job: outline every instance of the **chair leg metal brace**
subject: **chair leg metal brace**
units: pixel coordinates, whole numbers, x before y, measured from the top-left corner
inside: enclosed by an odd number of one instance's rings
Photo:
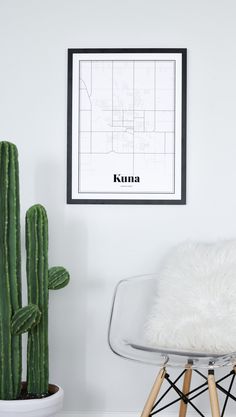
[[[236,402],[236,397],[230,393],[233,386],[234,380],[236,380],[236,367],[227,374],[216,381],[215,379],[214,370],[210,369],[208,372],[208,377],[198,370],[187,367],[173,382],[164,367],[159,372],[156,379],[145,405],[141,417],[153,417],[167,408],[179,402],[180,404],[179,413],[179,417],[186,417],[188,403],[201,417],[205,417],[205,413],[204,415],[192,401],[204,393],[204,392],[209,391],[211,410],[212,417],[224,417],[225,412],[228,401],[230,399]],[[194,372],[201,376],[205,382],[190,390],[192,376],[192,372]],[[162,401],[167,395],[172,388],[175,391],[178,397],[163,406],[160,406]],[[219,390],[225,395],[225,398],[221,415],[220,411],[217,391]],[[169,386],[160,398],[156,401],[164,379],[168,382]],[[228,380],[226,379],[231,379],[228,389],[222,387],[221,382]],[[182,391],[178,388],[177,383],[183,376],[183,382]]]
[[[214,370],[209,370],[208,375],[208,382],[210,401],[212,417],[220,417],[220,411],[218,397],[216,386],[215,378],[214,374]]]
[[[183,391],[182,389],[183,394],[187,396],[188,392],[189,394],[190,389],[192,374],[192,369],[190,368],[186,370],[184,377],[183,386]],[[187,403],[181,399],[179,413],[179,417],[186,417],[187,409]]]
[[[163,382],[165,378],[166,371],[164,367],[163,369],[160,370],[156,379],[153,386],[145,405],[143,411],[141,415],[141,417],[149,417],[150,414],[154,404],[159,392]]]

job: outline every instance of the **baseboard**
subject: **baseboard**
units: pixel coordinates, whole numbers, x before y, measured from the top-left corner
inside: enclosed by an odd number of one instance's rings
[[[64,414],[62,413],[57,416],[59,417],[139,417],[140,415],[140,413],[131,412],[80,412],[76,413],[68,413]],[[173,417],[173,415],[171,416],[163,416],[166,417]]]
[[[57,417],[140,417],[141,412],[79,412],[77,413],[71,413],[59,414],[59,416]],[[175,417],[178,415],[175,413],[167,413],[162,412],[160,417]],[[196,417],[196,413],[189,413],[188,411],[188,417]],[[210,413],[206,414],[205,413],[205,417],[211,417]],[[231,414],[232,415],[228,415],[228,417],[236,417]]]
[[[75,413],[59,414],[59,416],[57,417],[139,417],[140,415],[140,413],[131,412],[91,412],[78,412],[80,413]],[[163,415],[163,417],[169,417],[173,417],[173,413],[172,416],[171,415],[167,416]]]

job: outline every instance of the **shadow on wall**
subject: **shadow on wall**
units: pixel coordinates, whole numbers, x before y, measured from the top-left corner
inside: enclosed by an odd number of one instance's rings
[[[71,280],[67,288],[60,292],[50,291],[49,326],[50,360],[50,369],[51,381],[57,383],[63,387],[65,391],[64,409],[72,411],[87,409],[88,405],[96,409],[104,409],[103,397],[95,383],[91,386],[88,382],[88,373],[87,366],[89,362],[88,350],[86,345],[89,319],[88,302],[92,290],[97,291],[97,285],[88,281],[88,232],[79,211],[79,206],[72,206],[66,205],[65,179],[66,175],[60,164],[51,160],[41,163],[35,169],[35,187],[37,200],[47,208],[49,223],[49,260],[50,266],[57,265],[64,265],[70,273]],[[96,356],[96,346],[94,346],[94,353]],[[90,284],[94,284],[92,289]]]

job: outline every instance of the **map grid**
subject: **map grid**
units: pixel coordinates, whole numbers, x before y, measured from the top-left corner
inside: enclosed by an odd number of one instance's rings
[[[101,154],[103,155],[111,153],[120,153],[114,150],[114,133],[116,133],[113,128],[121,126],[115,126],[114,112],[121,111],[122,113],[122,121],[125,122],[124,115],[125,110],[121,109],[114,109],[113,100],[114,99],[113,92],[114,85],[112,81],[112,109],[103,111],[112,111],[112,125],[113,129],[110,131],[107,130],[103,131],[101,130],[97,131],[92,129],[92,102],[91,105],[91,110],[80,109],[81,87],[81,81],[85,84],[83,80],[80,78],[81,68],[81,62],[90,62],[92,67],[93,62],[112,62],[112,80],[114,76],[114,62],[133,62],[133,98],[135,98],[134,92],[135,90],[135,75],[134,71],[135,62],[149,62],[155,63],[154,67],[155,69],[155,75],[154,80],[156,81],[156,63],[170,62],[174,62],[174,107],[173,111],[174,115],[174,126],[173,131],[167,132],[169,131],[164,132],[165,139],[163,143],[166,143],[166,133],[174,133],[174,148],[173,152],[166,152],[166,149],[164,148],[164,154],[173,154],[173,191],[158,191],[154,192],[150,191],[140,191],[142,192],[128,190],[128,194],[175,194],[175,122],[176,102],[175,104],[176,88],[176,62],[174,59],[168,60],[124,60],[120,59],[116,60],[100,60],[79,60],[79,90],[78,99],[79,103],[78,126],[78,151],[79,155],[78,176],[78,192],[81,194],[127,194],[127,192],[115,191],[84,191],[80,190],[81,166],[80,155],[89,154]],[[102,133],[112,133],[112,150],[108,152],[96,152],[92,151],[93,144],[92,143],[92,134],[97,132]],[[90,145],[91,151],[89,152],[81,151],[81,145],[80,141],[81,137],[81,133],[89,132],[86,130],[82,131],[80,127],[81,115],[81,111],[88,111],[91,113],[90,122]],[[155,119],[154,123],[156,126],[156,108],[152,109],[143,109],[144,117],[136,116],[135,119],[144,119],[144,130],[139,132],[145,132],[145,112],[154,112]],[[143,152],[144,155],[162,155],[163,152]],[[134,146],[133,147],[133,175],[134,173],[135,155]],[[135,104],[133,99],[133,108],[128,110],[129,111],[133,112],[133,116],[137,110],[135,110]],[[125,184],[121,184],[120,187],[125,188],[132,188],[132,185]],[[92,70],[91,72],[91,88],[90,95],[86,86],[89,97],[92,93]],[[132,131],[133,135],[133,144],[135,131],[133,127]],[[163,133],[163,131],[154,130],[157,133]],[[162,108],[161,112],[170,111]],[[156,100],[156,90],[154,87],[154,94]],[[125,152],[121,152],[121,154],[126,154]],[[139,155],[143,153],[138,152]],[[127,154],[131,154],[129,151]]]

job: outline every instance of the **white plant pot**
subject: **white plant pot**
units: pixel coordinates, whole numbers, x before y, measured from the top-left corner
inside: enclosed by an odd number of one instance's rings
[[[18,400],[14,400],[10,401],[0,400],[0,417],[56,417],[57,413],[61,410],[63,404],[64,390],[60,387],[51,385],[52,388],[57,389],[57,392],[45,398],[40,399]]]

